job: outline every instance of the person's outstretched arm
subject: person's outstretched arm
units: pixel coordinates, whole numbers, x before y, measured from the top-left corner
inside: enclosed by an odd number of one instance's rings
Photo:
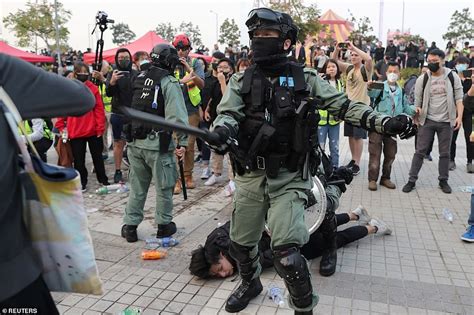
[[[91,110],[95,106],[95,101],[94,97],[88,88],[82,83],[76,80],[66,79],[56,74],[47,72],[17,58],[0,53],[0,84],[8,94],[17,107],[23,119],[42,118],[49,118],[61,116],[79,116]]]

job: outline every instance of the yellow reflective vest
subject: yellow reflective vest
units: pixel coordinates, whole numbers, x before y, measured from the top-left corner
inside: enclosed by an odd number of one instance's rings
[[[201,102],[201,98],[200,89],[196,86],[192,80],[190,82],[186,83],[189,98],[193,106],[198,106]],[[175,70],[175,75],[176,79],[180,80],[182,79],[180,76],[179,70]],[[195,63],[197,59],[192,59],[192,63],[191,67],[194,68]],[[184,76],[190,74],[186,71]]]
[[[48,127],[46,123],[47,122],[43,120],[43,137],[49,140],[53,140],[53,136],[51,131]],[[26,135],[29,135],[33,133],[32,127],[31,127],[29,122],[27,121],[23,121],[24,126],[26,133]]]
[[[105,83],[101,83],[99,86],[99,91],[103,101],[104,107],[106,112],[109,113],[111,112],[111,105],[112,97],[108,97],[106,94],[106,85]]]
[[[333,115],[327,113],[329,112],[325,110],[319,110],[320,117],[319,126],[323,126],[328,124],[332,126],[339,124],[341,121],[336,120]],[[336,88],[339,92],[343,92],[344,90],[344,88],[341,80],[337,80],[336,83]]]

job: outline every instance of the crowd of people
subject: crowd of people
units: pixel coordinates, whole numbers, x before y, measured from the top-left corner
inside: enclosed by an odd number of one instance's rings
[[[474,46],[467,43],[458,51],[455,43],[448,43],[446,51],[438,49],[434,43],[428,48],[421,44],[389,41],[385,49],[380,42],[373,46],[366,44],[314,42],[307,61],[304,43],[297,42],[297,28],[287,14],[265,9],[251,10],[247,24],[252,45],[238,50],[231,46],[222,53],[216,45],[209,65],[205,58],[191,58],[192,43],[186,34],[178,34],[171,44],[156,45],[151,52],[140,51],[132,53],[125,48],[118,49],[113,63],[103,62],[98,72],[81,60],[81,53],[71,52],[72,69],[66,65],[64,76],[81,82],[94,98],[94,106],[72,112],[82,116],[71,116],[64,110],[50,112],[54,119],[33,117],[27,113],[26,130],[43,160],[47,161],[47,151],[54,144],[62,161],[69,154],[69,164],[79,172],[83,191],[88,191],[88,173],[85,162],[88,145],[98,183],[106,186],[110,183],[103,163],[112,148],[115,169],[113,183],[122,183],[128,178],[123,175],[123,160],[127,161],[130,192],[124,214],[121,234],[129,243],[138,241],[137,230],[144,217],[143,210],[151,180],[155,182],[156,196],[155,220],[158,238],[171,236],[178,231],[172,215],[174,194],[180,194],[184,188],[193,189],[198,185],[211,186],[228,179],[224,193],[235,198],[235,207],[231,222],[211,232],[204,246],[193,252],[190,267],[191,273],[202,278],[230,276],[238,270],[243,281],[226,302],[226,311],[239,312],[263,289],[259,277],[261,268],[273,266],[284,280],[290,294],[290,306],[301,314],[309,314],[319,300],[312,287],[306,260],[321,256],[320,274],[330,277],[335,271],[338,248],[370,234],[387,235],[392,231],[381,219],[372,218],[363,207],[341,214],[335,214],[340,196],[346,191],[353,177],[360,174],[364,142],[368,137],[368,190],[375,191],[379,185],[396,190],[391,174],[397,151],[397,134],[402,140],[417,133],[409,178],[401,191],[408,193],[414,189],[424,160],[430,156],[435,134],[439,142],[439,187],[445,193],[451,193],[449,170],[455,169],[456,139],[462,126],[466,142],[466,173],[473,173],[472,109],[473,87]],[[317,174],[325,177],[328,208],[324,222],[318,230],[310,235],[303,220],[303,210],[311,201],[311,178]],[[217,140],[205,142],[192,135],[164,131],[157,127],[128,118],[123,108],[133,108],[180,124],[209,130]],[[343,121],[352,159],[343,164],[339,157],[340,127]],[[420,68],[420,75],[406,80],[406,84],[400,86],[401,70],[405,68]],[[472,206],[468,229],[460,238],[474,243],[474,210]],[[336,232],[338,225],[357,220],[360,225]],[[193,177],[195,163],[202,163],[201,182]],[[227,179],[223,179],[225,158],[228,164]],[[183,179],[178,176],[181,161],[183,166]],[[262,232],[266,220],[270,233]],[[40,279],[36,286],[45,289]],[[109,129],[113,141],[109,147]],[[320,162],[325,171],[320,174]]]

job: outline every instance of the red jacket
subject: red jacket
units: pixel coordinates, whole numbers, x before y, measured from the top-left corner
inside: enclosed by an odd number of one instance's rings
[[[86,138],[84,137],[101,136],[105,130],[105,112],[103,102],[98,87],[88,80],[84,84],[90,89],[95,98],[95,106],[92,110],[81,116],[75,117],[59,117],[55,125],[61,133],[66,126],[69,139]]]

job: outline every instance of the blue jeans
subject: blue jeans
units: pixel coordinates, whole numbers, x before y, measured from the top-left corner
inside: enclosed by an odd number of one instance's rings
[[[319,141],[321,148],[325,149],[326,138],[329,138],[329,143],[331,163],[333,167],[337,168],[339,164],[339,140],[340,124],[332,125],[327,124],[322,126],[318,126],[319,137]]]
[[[470,225],[474,225],[474,192],[472,192],[471,195],[471,206],[470,215],[468,220],[468,224]]]

